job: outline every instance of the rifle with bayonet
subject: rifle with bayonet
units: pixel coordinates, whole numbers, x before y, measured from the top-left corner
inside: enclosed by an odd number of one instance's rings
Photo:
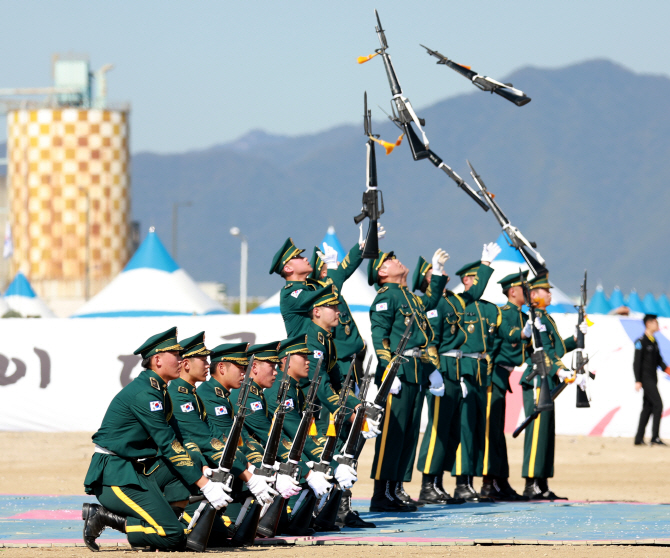
[[[366,189],[363,195],[362,202],[363,207],[361,213],[354,217],[354,223],[359,224],[365,217],[369,218],[369,225],[362,257],[369,259],[375,259],[378,255],[378,221],[380,217],[384,212],[384,205],[382,192],[378,190],[375,148],[375,143],[374,139],[380,137],[377,135],[373,135],[371,127],[371,112],[367,107],[367,92],[364,95],[364,132],[368,140],[366,144],[367,153],[366,166]]]
[[[517,428],[513,433],[513,438],[515,438],[529,426],[531,422],[537,418],[541,411],[536,407],[534,410]],[[569,381],[561,381],[556,387],[550,391],[550,396],[552,403],[574,379]],[[575,373],[583,373],[584,368],[589,361],[589,357],[582,359],[581,368],[575,369]]]
[[[439,58],[437,64],[445,65],[468,79],[478,88],[483,91],[494,93],[512,102],[519,107],[525,105],[531,101],[531,98],[527,96],[524,92],[513,87],[512,83],[502,83],[490,77],[481,75],[474,71],[468,66],[462,65],[457,63],[438,52],[434,51],[423,45],[419,45],[425,49],[429,55]]]
[[[513,226],[494,199],[494,195],[490,193],[480,176],[475,170],[469,159],[467,163],[470,168],[470,173],[479,189],[479,194],[486,202],[502,228],[503,234],[509,245],[519,250],[519,251],[534,275],[540,275],[547,272],[545,261],[537,250],[537,245],[533,242],[529,242],[517,228]]]
[[[381,385],[372,404],[367,404],[366,415],[374,421],[380,421],[385,409],[390,390],[398,370],[402,363],[408,361],[403,355],[411,334],[411,330],[414,320],[414,315],[412,315],[404,333],[400,340],[393,357],[387,366],[384,373]]]
[[[359,397],[362,404],[355,410],[354,418],[352,424],[349,434],[340,454],[335,458],[338,463],[345,464],[357,470],[357,458],[365,440],[362,436],[362,432],[365,424],[367,408],[369,404],[366,400],[367,392],[372,379],[372,375],[370,371],[373,358],[371,356],[369,360],[363,377],[359,385]]]
[[[218,468],[212,471],[210,478],[211,482],[221,482],[231,492],[234,479],[232,472],[235,456],[241,439],[244,423],[249,410],[246,406],[249,391],[251,384],[251,371],[255,356],[252,355],[246,370],[237,401],[238,410],[228,436],[220,459]],[[210,533],[218,511],[208,502],[198,508],[189,526],[195,525],[189,535],[186,545],[188,549],[200,552],[206,549]],[[189,503],[205,500],[204,495],[189,497]]]
[[[531,363],[532,369],[526,378],[527,382],[533,380],[536,376],[540,376],[540,392],[536,402],[534,410],[531,416],[537,416],[541,412],[549,410],[553,410],[554,406],[549,386],[546,356],[543,345],[541,335],[535,324],[536,318],[535,308],[532,304],[528,283],[524,281],[522,273],[520,269],[519,276],[525,300],[529,309],[529,313],[532,329],[532,336],[533,352],[531,355]],[[514,437],[518,436],[521,431],[519,426],[513,435]]]
[[[580,289],[581,293],[580,303],[577,307],[578,313],[578,327],[576,335],[576,346],[573,367],[576,370],[581,370],[583,374],[588,374],[591,379],[595,379],[595,375],[587,370],[584,365],[585,359],[584,353],[585,345],[585,337],[579,327],[586,318],[587,284],[587,271],[585,270],[583,282]],[[576,398],[576,408],[590,408],[590,403],[587,391],[584,386],[584,389],[577,389]]]
[[[327,476],[332,476],[333,472],[331,465],[335,452],[340,432],[351,409],[346,406],[348,396],[353,384],[353,371],[356,359],[352,359],[346,378],[340,392],[338,402],[338,409],[333,419],[332,432],[330,426],[326,435],[326,442],[320,457],[320,461],[311,468],[315,471],[323,473]],[[343,491],[342,489],[333,485],[330,491],[323,495],[318,505],[314,523],[318,528],[327,529],[331,528],[335,523]]]
[[[425,124],[425,120],[418,118],[409,100],[404,96],[391,61],[390,55],[386,52],[388,45],[377,10],[375,12],[377,22],[376,30],[381,46],[375,53],[366,57],[359,57],[358,62],[363,63],[378,55],[382,55],[392,95],[391,110],[392,114],[388,118],[407,135],[412,155],[414,160],[428,159],[436,167],[442,170],[479,205],[484,211],[488,211],[488,206],[464,180],[436,154],[429,147],[429,142],[422,128]],[[413,124],[417,126],[421,133],[423,140],[420,140],[413,128]]]

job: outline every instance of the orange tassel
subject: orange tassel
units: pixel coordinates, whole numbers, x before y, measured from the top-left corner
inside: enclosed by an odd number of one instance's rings
[[[242,447],[244,445],[241,435],[238,441],[238,447]]]
[[[369,428],[368,424],[367,419],[366,419],[363,424],[361,432],[369,432]]]
[[[401,134],[396,142],[394,143],[387,142],[383,140],[370,136],[370,140],[371,139],[380,145],[385,149],[387,155],[389,155],[397,146],[401,145],[404,134]]]
[[[330,415],[329,425],[326,434],[327,437],[332,437],[336,436],[336,433],[334,423],[334,417],[332,413]]]
[[[374,53],[367,56],[361,56],[357,58],[357,60],[358,64],[362,64],[370,60],[374,57],[377,56],[378,53]]]
[[[312,421],[311,421],[308,434],[311,436],[317,436],[318,434],[318,432],[315,424],[315,420],[313,418]]]

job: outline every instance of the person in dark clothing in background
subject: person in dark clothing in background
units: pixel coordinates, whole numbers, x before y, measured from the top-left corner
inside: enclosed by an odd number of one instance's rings
[[[646,427],[650,417],[653,413],[651,445],[666,446],[659,436],[660,423],[663,409],[663,405],[657,385],[657,369],[661,368],[665,373],[670,375],[670,368],[666,366],[661,356],[654,334],[660,330],[656,315],[648,314],[644,316],[645,333],[635,343],[634,371],[636,391],[643,390],[643,405],[637,433],[635,437],[634,445],[645,445],[643,440]]]

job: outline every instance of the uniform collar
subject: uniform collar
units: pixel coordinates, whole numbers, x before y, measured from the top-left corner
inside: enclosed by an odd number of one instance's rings
[[[332,333],[324,329],[316,324],[317,323],[312,322],[312,327],[317,333],[321,333],[328,338],[332,337]]]
[[[155,372],[153,370],[147,369],[144,371],[147,372],[147,376],[154,379],[158,382],[159,386],[160,389],[164,391],[167,386],[167,383]]]
[[[178,387],[181,386],[187,389],[189,393],[191,393],[195,394],[196,390],[195,386],[193,386],[181,377],[171,381],[170,385],[174,385]]]
[[[512,308],[518,310],[522,309],[521,308],[510,301],[508,299],[508,303],[507,304]]]
[[[231,392],[226,388],[219,382],[215,378],[210,376],[210,378],[208,381],[213,385],[211,386],[215,388],[217,387],[222,390],[226,398],[228,398]]]
[[[650,341],[655,342],[655,336],[651,335],[650,335],[645,332],[645,335]]]
[[[263,388],[259,385],[253,380],[250,386],[250,392],[254,394],[262,397],[263,395],[264,388]]]

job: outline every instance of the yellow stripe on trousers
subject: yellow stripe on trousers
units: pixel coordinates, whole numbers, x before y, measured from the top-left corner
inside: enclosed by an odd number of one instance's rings
[[[530,455],[528,471],[528,475],[531,479],[535,477],[535,463],[538,443],[539,439],[539,435],[541,418],[542,414],[540,413],[534,421],[533,431],[533,435],[531,451]],[[537,388],[536,393],[536,402],[539,401],[540,392],[540,388]]]
[[[384,424],[381,443],[376,473],[375,474],[375,480],[380,480],[380,475],[383,462],[384,455],[388,432],[388,426],[390,419],[390,412],[393,398],[391,394],[388,394],[385,412]]]
[[[112,489],[115,494],[120,500],[144,519],[144,520],[155,528],[159,536],[166,536],[164,529],[141,507],[131,499],[117,486],[111,486]]]
[[[456,465],[456,475],[459,476],[462,474],[462,466],[461,462],[462,458],[461,444],[459,442],[459,444],[456,451],[456,457],[455,461]]]
[[[488,475],[489,455],[489,445],[490,423],[491,402],[492,398],[492,385],[487,388],[487,397],[486,418],[485,441],[485,447],[483,465],[483,475]]]
[[[428,474],[430,470],[433,455],[437,436],[438,428],[439,409],[440,407],[441,397],[434,396],[433,423],[431,433],[430,442],[428,451],[426,459],[425,467],[423,473]]]

